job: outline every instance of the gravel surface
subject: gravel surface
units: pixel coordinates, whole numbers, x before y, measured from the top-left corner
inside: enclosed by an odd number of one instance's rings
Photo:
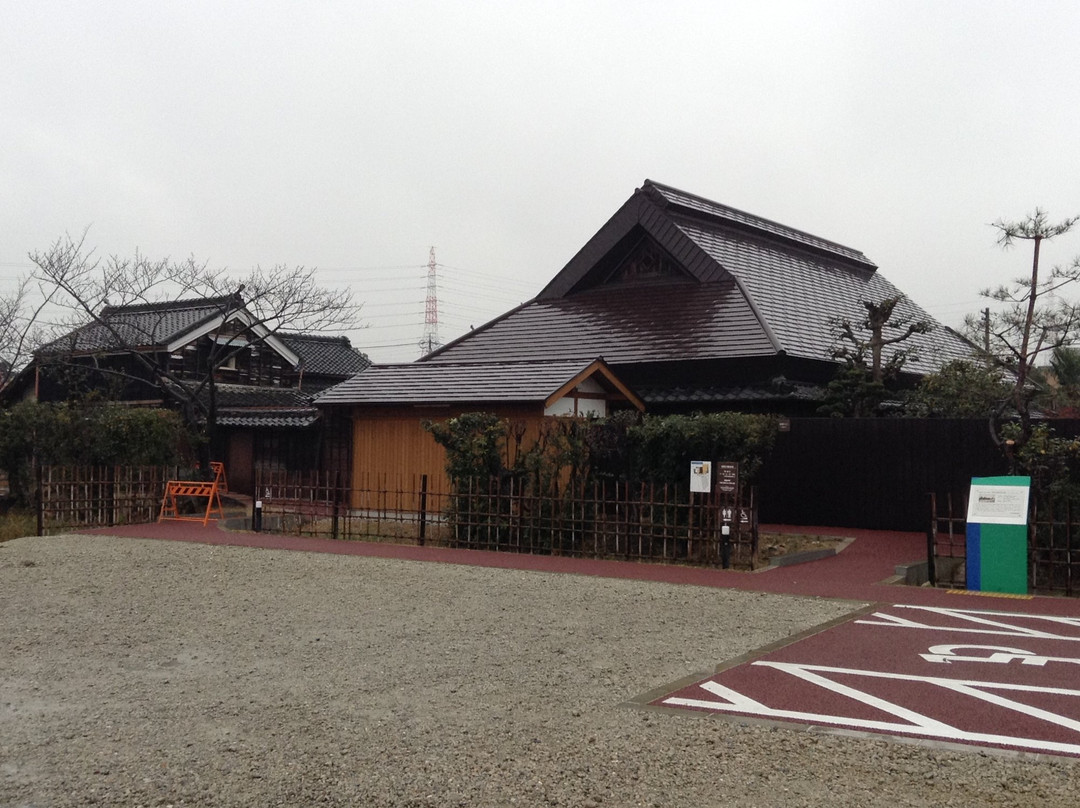
[[[627,707],[630,698],[851,611],[859,604],[624,580],[95,536],[20,539],[0,546],[0,806],[162,805],[555,806],[910,806],[1077,805],[1080,765],[1072,760],[1004,755],[794,729]]]

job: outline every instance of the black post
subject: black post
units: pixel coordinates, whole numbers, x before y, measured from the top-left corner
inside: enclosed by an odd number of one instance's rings
[[[112,526],[116,524],[116,488],[117,466],[109,466],[105,468],[106,473],[105,488],[107,492],[104,497],[107,509],[107,526]]]
[[[426,535],[426,521],[427,499],[428,475],[422,473],[421,478],[420,503],[419,508],[419,531],[418,542],[419,546],[424,546]]]
[[[341,476],[340,471],[336,471],[334,477],[334,482],[332,492],[333,501],[332,520],[332,539],[339,539],[339,522],[340,504],[342,496],[341,485]]]
[[[261,500],[253,500],[252,528],[254,532],[260,532],[262,525],[262,504]]]
[[[936,537],[936,522],[937,518],[936,507],[936,496],[932,491],[930,494],[930,501],[931,515],[930,524],[927,530],[927,543],[928,581],[933,588],[937,586],[935,551]],[[952,526],[950,522],[950,531],[952,530]]]
[[[43,478],[42,467],[35,463],[35,476],[36,490],[35,494],[36,506],[36,532],[39,537],[44,535],[44,511],[43,488]]]

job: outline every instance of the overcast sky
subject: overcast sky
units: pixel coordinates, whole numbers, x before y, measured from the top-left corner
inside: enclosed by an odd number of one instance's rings
[[[952,325],[983,306],[977,291],[1027,271],[1031,255],[1021,248],[1002,254],[989,223],[1044,207],[1056,219],[1080,214],[1080,2],[1066,1],[662,2],[277,2],[63,2],[0,0],[0,278],[6,283],[29,270],[27,253],[84,230],[99,254],[194,257],[241,274],[256,265],[315,265],[325,286],[351,286],[366,306],[351,340],[378,361],[412,361],[423,332],[427,253],[434,245],[439,269],[440,335],[444,342],[535,295],[647,177],[862,250],[892,282],[941,321]],[[1047,261],[1062,263],[1080,253],[1080,230],[1046,247]]]

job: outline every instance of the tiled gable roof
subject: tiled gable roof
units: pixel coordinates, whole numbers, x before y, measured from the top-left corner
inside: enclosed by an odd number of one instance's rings
[[[805,359],[830,362],[835,336],[829,320],[842,317],[856,324],[865,316],[864,301],[878,302],[901,294],[860,251],[648,180],[533,300],[427,356],[421,362],[503,360],[602,355],[611,363],[720,359],[780,354]],[[970,357],[971,347],[947,328],[935,327],[929,334],[916,334],[903,344],[917,353],[905,368],[918,373],[932,372],[947,360]],[[644,249],[660,251],[686,272],[686,283],[620,284],[622,263]],[[896,308],[899,317],[934,321],[925,311],[906,298]]]
[[[277,334],[301,359],[305,374],[346,377],[361,372],[371,365],[370,359],[363,353],[354,348],[347,337],[326,337],[315,335],[287,333]]]
[[[220,316],[227,310],[236,310],[235,297],[221,297],[175,301],[119,307],[106,306],[99,314],[101,322],[96,321],[83,326],[43,347],[41,353],[51,353],[60,351],[85,352],[117,350],[129,346],[156,347],[165,345],[181,335]]]
[[[569,360],[534,362],[521,361],[511,362],[420,363],[385,365],[373,365],[363,372],[323,392],[315,401],[318,406],[338,404],[442,404],[484,402],[544,402],[576,376],[588,370],[595,360]]]

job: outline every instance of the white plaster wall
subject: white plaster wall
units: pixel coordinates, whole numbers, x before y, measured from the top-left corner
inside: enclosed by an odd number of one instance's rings
[[[607,402],[603,399],[581,399],[577,401],[578,407],[576,413],[574,408],[575,402],[572,392],[545,409],[545,415],[553,416],[564,415],[595,415],[599,417],[605,417],[607,413]],[[590,378],[577,385],[578,390],[584,393],[601,395],[605,392],[599,383]]]

